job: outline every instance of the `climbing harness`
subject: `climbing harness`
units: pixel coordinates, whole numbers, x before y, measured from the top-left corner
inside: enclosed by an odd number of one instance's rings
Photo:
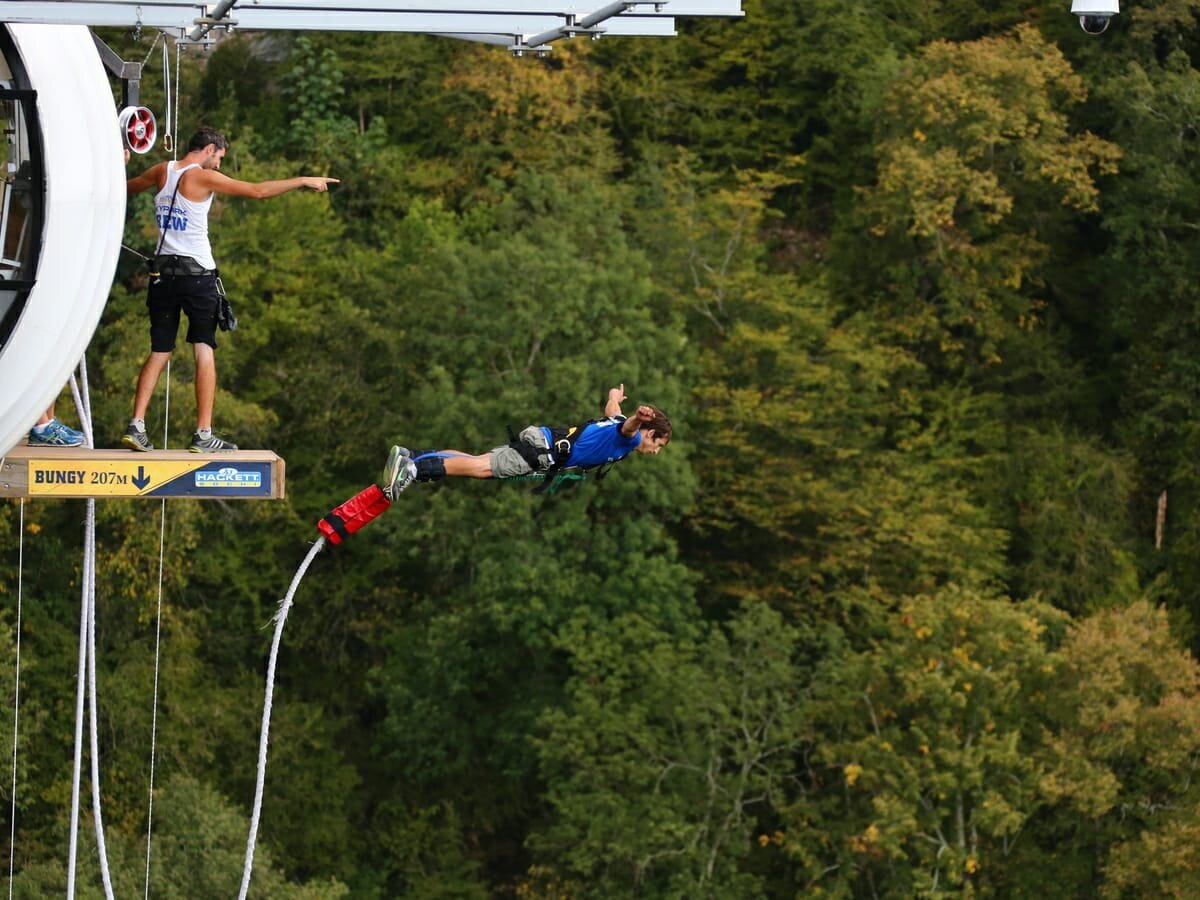
[[[554,495],[563,489],[576,486],[587,478],[586,473],[579,471],[563,471],[551,476],[547,473],[537,472],[522,475],[508,476],[497,480],[510,481],[527,481],[542,482],[538,487],[534,489],[534,493],[542,494],[548,497]]]
[[[527,476],[516,476],[502,480],[537,480],[542,482],[532,490],[534,494],[553,495],[566,483],[581,480],[582,478],[559,478],[564,470],[571,469],[581,476],[583,472],[595,471],[595,479],[599,481],[606,477],[615,461],[588,466],[572,466],[570,460],[576,444],[587,428],[600,420],[590,419],[580,425],[551,428],[548,448],[539,448],[518,439],[509,425],[510,447],[519,453],[532,470],[532,475],[537,477],[531,479]],[[540,458],[548,449],[552,454],[552,464],[542,472]]]

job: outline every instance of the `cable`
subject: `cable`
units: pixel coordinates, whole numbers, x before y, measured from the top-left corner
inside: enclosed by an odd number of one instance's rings
[[[81,617],[78,662],[74,760],[72,781],[67,892],[67,900],[74,900],[79,811],[79,795],[82,761],[83,729],[86,667],[88,611],[86,574],[81,592]],[[87,549],[85,545],[85,573],[87,558]]]
[[[324,547],[325,539],[321,536],[313,545],[296,573],[286,596],[280,604],[275,617],[276,626],[269,656],[260,739],[256,786],[239,900],[246,900],[250,882],[264,787],[270,719],[272,705],[275,668],[283,628],[297,587],[317,553]]]
[[[18,734],[20,687],[22,608],[24,528],[24,497],[19,502],[18,582],[16,605],[16,634],[13,741],[10,828],[10,850],[8,888],[8,899],[13,900],[13,880],[15,856],[15,829],[17,809],[18,743]]]
[[[162,614],[162,591],[164,564],[166,498],[160,500],[160,543],[158,579],[153,691],[152,708],[152,725],[150,757],[147,823],[145,882],[144,897],[149,898],[151,867],[151,846],[153,815],[153,804],[155,776],[157,719],[157,708],[159,688],[160,654]]]
[[[159,40],[162,36],[162,32],[158,32],[155,37],[150,48],[141,65],[143,70],[148,62],[150,56],[153,52],[158,43]]]
[[[101,809],[97,713],[98,705],[95,665],[95,584],[96,526],[94,497],[86,500],[86,514],[81,602],[81,625],[77,690],[75,748],[73,773],[67,895],[69,900],[74,898],[77,854],[80,785],[82,768],[83,714],[85,691],[89,700],[90,752],[93,811],[102,881],[107,900],[114,900],[108,864]],[[85,357],[80,360],[78,368],[79,378],[73,373],[69,383],[85,435],[87,446],[94,447],[86,362]]]
[[[168,358],[165,371],[164,410],[164,427],[162,449],[168,449],[169,426],[170,392],[171,370],[171,359]]]
[[[174,122],[172,130],[173,140],[173,159],[178,159],[178,112],[179,108],[178,97],[176,97],[174,116]],[[182,50],[180,42],[176,40],[176,59],[175,92],[178,96],[180,81],[180,65]]]
[[[103,887],[107,900],[114,900],[111,878],[108,865],[101,807],[98,735],[98,698],[96,676],[95,620],[96,616],[95,591],[95,498],[87,498],[87,544],[85,556],[87,593],[88,679],[92,798],[94,821]]]

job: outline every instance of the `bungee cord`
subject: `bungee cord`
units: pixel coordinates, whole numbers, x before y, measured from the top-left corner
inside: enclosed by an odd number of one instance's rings
[[[325,545],[325,537],[320,537],[313,545],[298,569],[285,597],[281,602],[274,618],[276,625],[269,655],[260,738],[255,792],[242,880],[238,900],[246,900],[250,883],[264,788],[270,720],[272,706],[275,669],[283,629],[296,589],[313,560]]]

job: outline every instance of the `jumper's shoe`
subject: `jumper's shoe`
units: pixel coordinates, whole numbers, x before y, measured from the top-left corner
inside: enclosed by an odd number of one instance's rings
[[[150,451],[154,450],[154,446],[149,440],[146,432],[137,430],[135,426],[131,424],[127,429],[121,440],[123,445],[135,451]]]
[[[223,440],[213,435],[206,439],[200,437],[199,432],[193,434],[191,442],[188,448],[191,452],[200,453],[213,453],[238,451],[238,447],[234,444]]]
[[[401,491],[402,491],[416,479],[417,469],[407,448],[400,446],[392,446],[381,477],[381,485],[384,495],[393,502]]]
[[[56,418],[52,418],[40,433],[32,428],[28,436],[28,444],[38,446],[53,446],[72,447],[84,444],[85,438],[83,433],[63,424]]]

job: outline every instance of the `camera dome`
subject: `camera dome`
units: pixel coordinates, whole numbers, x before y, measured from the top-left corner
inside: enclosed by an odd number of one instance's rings
[[[1080,14],[1079,19],[1082,30],[1089,35],[1099,35],[1106,31],[1111,20],[1111,14]]]

